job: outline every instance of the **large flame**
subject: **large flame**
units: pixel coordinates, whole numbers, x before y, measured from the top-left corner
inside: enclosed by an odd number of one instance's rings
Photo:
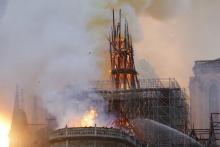
[[[86,112],[82,118],[81,121],[81,126],[83,127],[90,126],[94,126],[95,124],[96,119],[98,115],[96,109],[97,108],[91,107],[90,110],[86,111]]]
[[[9,135],[10,127],[9,123],[5,120],[0,118],[0,147],[9,147]]]

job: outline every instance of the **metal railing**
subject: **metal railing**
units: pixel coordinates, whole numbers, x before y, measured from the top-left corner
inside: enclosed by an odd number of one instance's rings
[[[161,79],[140,79],[139,81],[140,85],[140,89],[151,88],[180,88],[179,84],[178,83],[175,79],[176,78],[163,78]],[[107,90],[111,91],[116,90],[116,89],[113,82],[111,81],[95,81],[91,82],[92,86],[96,88],[92,88],[95,90]]]
[[[60,139],[65,139],[77,137],[95,137],[117,139],[126,141],[138,147],[141,147],[141,143],[136,139],[134,137],[119,129],[114,128],[96,127],[83,127],[67,128],[68,127],[61,129],[57,130],[50,134],[49,139],[50,141]]]

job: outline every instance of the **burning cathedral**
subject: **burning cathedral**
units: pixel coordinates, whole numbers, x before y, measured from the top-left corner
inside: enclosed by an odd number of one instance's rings
[[[94,124],[91,126],[76,127],[68,126],[55,130],[55,128],[51,126],[51,119],[48,119],[47,125],[41,124],[41,127],[28,124],[25,112],[22,108],[15,103],[11,131],[10,135],[11,139],[10,147],[65,147],[76,147],[80,146],[85,147],[89,146],[100,147],[110,147],[114,146],[121,147],[140,147],[144,146],[149,147],[169,147],[173,146],[177,147],[199,146],[194,139],[185,136],[189,128],[189,107],[187,101],[187,95],[175,79],[138,79],[138,71],[136,71],[134,59],[134,50],[132,41],[132,37],[129,31],[129,27],[127,22],[122,23],[121,12],[119,12],[119,16],[116,20],[114,10],[111,31],[108,37],[109,43],[109,51],[111,67],[110,72],[112,80],[106,81],[93,82],[93,88],[84,92],[84,96],[89,96],[92,92],[102,97],[107,104],[105,112],[110,115],[114,115],[115,119],[107,126],[101,127]],[[89,111],[88,116],[85,120],[89,121],[98,117],[94,108]],[[25,135],[19,133],[24,131]]]

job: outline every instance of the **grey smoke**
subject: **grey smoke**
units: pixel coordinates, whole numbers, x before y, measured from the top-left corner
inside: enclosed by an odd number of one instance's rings
[[[87,107],[87,101],[74,99],[75,95],[71,92],[77,93],[86,89],[89,89],[90,81],[98,80],[103,70],[98,66],[100,62],[104,62],[99,54],[102,50],[106,51],[108,47],[106,39],[106,34],[108,33],[111,22],[111,8],[122,9],[129,22],[131,32],[135,41],[141,39],[141,30],[139,26],[138,15],[145,14],[145,10],[151,5],[151,1],[145,0],[136,1],[118,0],[106,0],[108,1],[96,0],[92,1],[86,0],[75,1],[62,0],[64,1],[56,0],[9,0],[0,22],[0,69],[1,67],[0,78],[1,82],[0,84],[2,99],[7,103],[6,106],[10,106],[10,110],[6,109],[11,112],[15,83],[19,83],[25,90],[25,100],[31,102],[32,97],[37,96],[43,99],[44,104],[52,115],[56,116],[62,126],[64,121],[68,122],[68,116],[79,111],[72,106],[76,104],[71,102],[75,100],[83,103],[85,108]],[[65,90],[68,85],[75,88],[71,90]],[[65,91],[63,95],[59,93]],[[85,110],[81,108],[81,113]],[[66,117],[62,117],[64,113]],[[26,106],[31,105],[27,103]]]
[[[136,69],[137,68],[139,78],[144,79],[155,79],[160,77],[156,74],[156,73],[154,69],[149,62],[148,62],[144,59],[142,59],[138,61],[136,65],[137,65]]]
[[[30,1],[22,0],[18,2],[11,0],[8,4],[5,14],[1,21],[0,28],[0,40],[1,48],[0,61],[1,71],[0,75],[3,87],[11,88],[12,90],[15,83],[19,83],[26,90],[26,101],[37,95],[37,96],[42,97],[44,102],[47,102],[47,97],[48,93],[52,93],[60,91],[67,85],[77,85],[79,90],[87,84],[88,81],[92,80],[96,80],[99,75],[100,69],[96,65],[98,57],[94,55],[89,55],[89,52],[95,50],[96,45],[90,38],[86,29],[86,25],[88,20],[87,15],[87,9],[81,9],[82,5],[87,6],[86,1],[66,1],[64,2],[51,0],[45,1]],[[55,107],[51,107],[47,110],[54,115],[57,116]],[[60,102],[60,106],[64,105]]]
[[[9,1],[5,0],[0,0],[0,19],[4,14],[5,10],[7,7],[7,2]]]
[[[97,126],[105,126],[110,123],[114,121],[114,116],[112,115],[107,115],[107,107],[106,103],[103,98],[98,95],[94,93],[88,93],[88,89],[86,88],[85,87],[85,92],[83,89],[79,90],[79,87],[75,86],[66,86],[63,91],[51,93],[49,95],[45,96],[47,98],[45,103],[46,103],[47,108],[51,108],[49,110],[52,108],[56,109],[56,111],[52,110],[52,112],[56,114],[57,121],[59,122],[59,126],[57,127],[63,127],[67,124],[69,126],[76,126],[74,127],[81,126],[80,121],[86,112],[91,108],[96,108],[97,113],[98,117],[96,118],[95,122]]]
[[[148,13],[153,17],[157,19],[162,20],[173,18],[179,17],[180,16],[187,12],[190,8],[192,3],[191,4],[191,0],[153,0],[151,3],[151,4],[147,10]]]

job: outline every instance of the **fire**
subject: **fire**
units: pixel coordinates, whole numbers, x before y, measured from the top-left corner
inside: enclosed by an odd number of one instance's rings
[[[95,124],[96,119],[98,115],[96,109],[97,108],[91,107],[90,110],[86,111],[86,112],[82,118],[81,121],[81,126],[83,127],[90,126],[94,126]]]
[[[9,147],[9,135],[10,127],[8,122],[7,124],[7,121],[0,119],[0,146],[3,147]]]

